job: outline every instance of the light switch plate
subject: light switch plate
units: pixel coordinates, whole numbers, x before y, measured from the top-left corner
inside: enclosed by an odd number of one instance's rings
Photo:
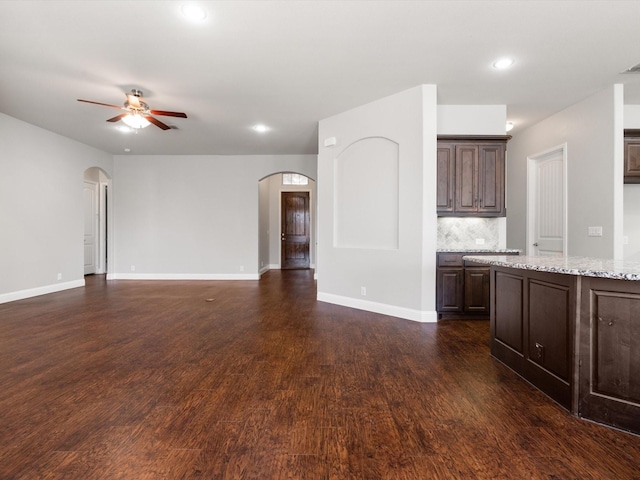
[[[603,230],[601,226],[596,226],[592,227],[588,227],[588,236],[597,236],[601,237],[603,234]]]

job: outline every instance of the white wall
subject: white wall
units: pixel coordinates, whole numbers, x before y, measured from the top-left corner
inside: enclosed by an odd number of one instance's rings
[[[114,206],[115,254],[112,278],[258,278],[260,267],[260,246],[259,181],[275,172],[292,171],[316,178],[316,155],[182,156],[114,156]]]
[[[416,320],[435,321],[435,257],[437,232],[435,198],[437,111],[435,86],[423,85],[371,103],[321,121],[319,125],[318,188],[318,300],[325,301]],[[335,203],[335,161],[346,148],[360,140],[374,137],[385,138],[399,144],[398,209],[398,249],[361,248],[357,246],[342,248],[335,246],[335,211],[341,207]],[[324,148],[324,140],[331,137],[337,138],[337,145]],[[356,225],[371,212],[366,215],[354,216],[353,221]],[[366,287],[366,296],[361,294],[361,287]],[[360,207],[364,210],[370,207],[364,204]],[[368,176],[375,175],[375,171],[369,171]]]
[[[622,118],[623,104],[621,86],[616,85],[594,95],[560,112],[514,136],[509,143],[509,167],[507,171],[507,198],[509,207],[507,221],[507,242],[509,247],[526,250],[527,218],[527,158],[565,143],[567,147],[568,193],[568,255],[614,258],[617,246],[622,244],[621,216],[622,210]],[[603,226],[603,237],[587,237],[588,226]]]
[[[505,131],[507,118],[507,109],[506,105],[438,105],[437,112],[437,131],[438,135],[506,135]]]
[[[83,228],[83,190],[84,172],[87,168],[96,166],[111,174],[113,165],[111,155],[0,113],[0,144],[2,148],[0,165],[0,303],[84,285]]]
[[[269,196],[270,190],[270,184],[269,177],[266,178],[259,181],[259,224],[258,233],[259,255],[259,272],[262,274],[269,269],[269,247],[270,227],[269,222],[270,200]]]
[[[269,241],[269,250],[268,265],[272,268],[280,268],[280,257],[281,253],[280,249],[281,245],[279,236],[280,232],[280,208],[279,189],[281,185],[282,178],[280,174],[269,176],[269,230],[270,234]]]

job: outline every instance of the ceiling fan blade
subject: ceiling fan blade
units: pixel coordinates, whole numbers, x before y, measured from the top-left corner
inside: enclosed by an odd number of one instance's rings
[[[123,107],[110,104],[86,100],[81,99],[77,99],[77,101],[86,103],[98,105],[115,108],[122,109],[123,109]]]
[[[167,130],[171,128],[170,127],[162,122],[149,115],[145,115],[144,119],[145,118],[150,122],[157,126],[163,130]]]
[[[105,121],[110,122],[116,122],[120,120],[124,117],[130,114],[126,113],[124,113],[112,118],[111,118]]]
[[[157,110],[149,110],[149,113],[154,114],[152,115],[170,116],[174,117],[187,118],[187,114],[180,112],[176,112]]]

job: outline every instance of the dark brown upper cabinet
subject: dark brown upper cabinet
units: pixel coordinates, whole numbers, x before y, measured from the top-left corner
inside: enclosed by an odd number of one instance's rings
[[[505,162],[506,144],[510,136],[493,136],[489,137],[469,136],[461,137],[439,136],[437,154],[437,212],[439,216],[463,216],[500,217],[506,215],[505,202]]]
[[[438,142],[437,155],[437,210],[439,214],[454,213],[455,171],[455,148],[453,144]]]
[[[633,130],[625,129],[624,134],[624,183],[631,184],[636,184],[640,183],[640,130]]]

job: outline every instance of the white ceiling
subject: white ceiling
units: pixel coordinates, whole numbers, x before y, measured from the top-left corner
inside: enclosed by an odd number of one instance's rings
[[[507,104],[508,118],[516,124],[513,133],[615,83],[625,83],[625,102],[640,104],[640,75],[619,74],[640,61],[640,1],[589,0],[521,1],[201,1],[209,16],[197,25],[180,16],[181,1],[37,1],[0,1],[0,112],[117,155],[129,148],[132,154],[296,154],[317,152],[317,121],[420,84],[437,84],[439,104]],[[118,110],[76,102],[78,98],[119,105],[125,100],[124,93],[135,87],[141,89],[152,109],[187,112],[189,119],[158,117],[178,129],[163,131],[151,125],[137,133],[122,133],[105,120],[118,114]],[[495,71],[490,64],[500,56],[513,56],[517,62],[510,71]],[[260,135],[250,128],[258,122],[268,125],[272,131]]]

